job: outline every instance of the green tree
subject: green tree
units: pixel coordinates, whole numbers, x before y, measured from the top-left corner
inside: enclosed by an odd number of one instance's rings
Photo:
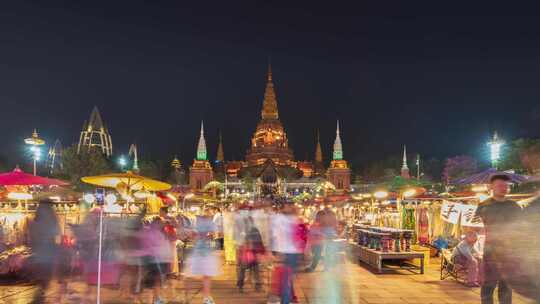
[[[540,168],[539,164],[534,164],[536,163],[535,159],[540,158],[540,139],[530,139],[523,138],[512,141],[507,146],[503,151],[503,156],[499,164],[499,170],[513,170],[519,173],[531,174]]]
[[[445,164],[443,171],[442,177],[444,182],[448,184],[462,178],[464,178],[476,172],[477,168],[477,163],[475,159],[469,156],[465,155],[460,155],[452,157],[446,159]]]
[[[55,177],[69,181],[76,189],[81,190],[87,189],[89,186],[81,182],[81,177],[110,173],[112,167],[110,161],[101,152],[96,149],[83,149],[77,154],[77,146],[74,145],[63,150],[62,159],[63,167],[55,173]]]

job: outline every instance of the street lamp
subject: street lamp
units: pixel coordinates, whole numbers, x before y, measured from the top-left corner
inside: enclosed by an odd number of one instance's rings
[[[31,137],[25,139],[25,144],[29,145],[30,146],[30,150],[32,154],[33,164],[33,174],[37,176],[37,161],[39,161],[41,155],[41,151],[40,146],[44,145],[45,141],[39,137],[36,129],[34,129],[34,130]]]
[[[121,171],[124,171],[124,169],[127,164],[127,162],[124,156],[123,155],[119,157],[118,162],[119,165],[121,169]]]
[[[493,138],[487,143],[490,149],[490,157],[492,165],[493,168],[497,169],[497,166],[500,159],[500,153],[501,149],[505,142],[499,138],[497,132],[495,132]]]

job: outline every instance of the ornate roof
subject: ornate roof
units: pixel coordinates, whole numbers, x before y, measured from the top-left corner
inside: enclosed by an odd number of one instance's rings
[[[263,108],[261,114],[262,119],[273,119],[277,120],[279,117],[276,96],[272,79],[272,73],[271,66],[269,63],[267,77],[267,82],[264,95]]]
[[[255,166],[263,164],[266,160],[270,159],[278,165],[286,165],[291,166],[293,162],[293,152],[289,149],[287,136],[279,119],[276,97],[272,80],[272,73],[270,65],[267,77],[267,83],[264,96],[263,107],[261,113],[262,118],[257,125],[256,129],[251,141],[251,146],[246,156],[246,160],[249,166]]]

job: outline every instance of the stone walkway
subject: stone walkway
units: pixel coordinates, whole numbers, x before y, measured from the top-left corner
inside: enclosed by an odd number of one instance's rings
[[[374,274],[363,266],[347,262],[331,272],[325,272],[303,273],[299,274],[295,287],[300,303],[315,304],[357,304],[400,303],[408,304],[417,303],[457,303],[461,304],[474,303],[480,303],[479,288],[468,288],[450,279],[440,282],[436,261],[432,262],[424,275],[418,275],[405,272],[399,272],[388,274]],[[235,268],[231,266],[225,266],[223,275],[216,278],[213,283],[213,295],[217,304],[267,304],[267,292],[256,293],[250,284],[246,284],[245,293],[241,295],[235,287]],[[167,303],[182,303],[185,295],[185,285],[188,289],[187,298],[192,303],[197,304],[202,303],[200,282],[189,279],[185,281],[171,279],[168,283],[168,287],[164,292]],[[29,302],[37,288],[27,284],[15,284],[8,286],[0,286],[0,303],[24,304]],[[70,282],[68,288],[69,294],[60,300],[59,286],[55,283],[47,291],[47,303],[82,303],[86,289],[85,283],[79,282]],[[137,303],[125,289],[103,288],[102,304],[122,303]],[[147,289],[142,295],[139,303],[151,303],[151,293]],[[514,294],[514,303],[533,303],[515,294]],[[265,283],[269,280],[269,275],[264,275]]]

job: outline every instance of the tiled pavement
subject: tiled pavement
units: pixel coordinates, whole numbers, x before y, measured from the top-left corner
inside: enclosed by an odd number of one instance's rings
[[[317,304],[358,304],[401,303],[407,304],[418,303],[479,303],[479,288],[468,288],[450,279],[443,281],[439,280],[437,264],[431,264],[424,275],[410,274],[406,272],[378,275],[359,265],[350,263],[344,263],[333,272],[325,272],[303,273],[298,276],[295,287],[300,303]],[[235,272],[233,266],[225,266],[223,275],[215,279],[213,283],[213,295],[217,304],[266,304],[267,297],[266,293],[255,293],[250,285],[246,285],[246,292],[242,294],[238,293],[235,287]],[[198,304],[202,302],[200,291],[202,286],[199,282],[188,279],[185,283],[180,280],[170,280],[168,288],[164,292],[167,303],[181,303],[185,293],[183,287],[187,285],[189,291],[187,297],[190,303]],[[20,284],[0,287],[0,303],[24,304],[29,302],[36,288],[30,285]],[[70,294],[60,299],[58,285],[53,284],[47,292],[47,303],[83,303],[86,286],[80,282],[71,282],[68,287]],[[125,289],[114,289],[104,288],[103,292],[102,303],[137,303]],[[141,303],[150,303],[151,295],[147,289],[141,297]],[[533,303],[515,294],[514,294],[514,303]]]

